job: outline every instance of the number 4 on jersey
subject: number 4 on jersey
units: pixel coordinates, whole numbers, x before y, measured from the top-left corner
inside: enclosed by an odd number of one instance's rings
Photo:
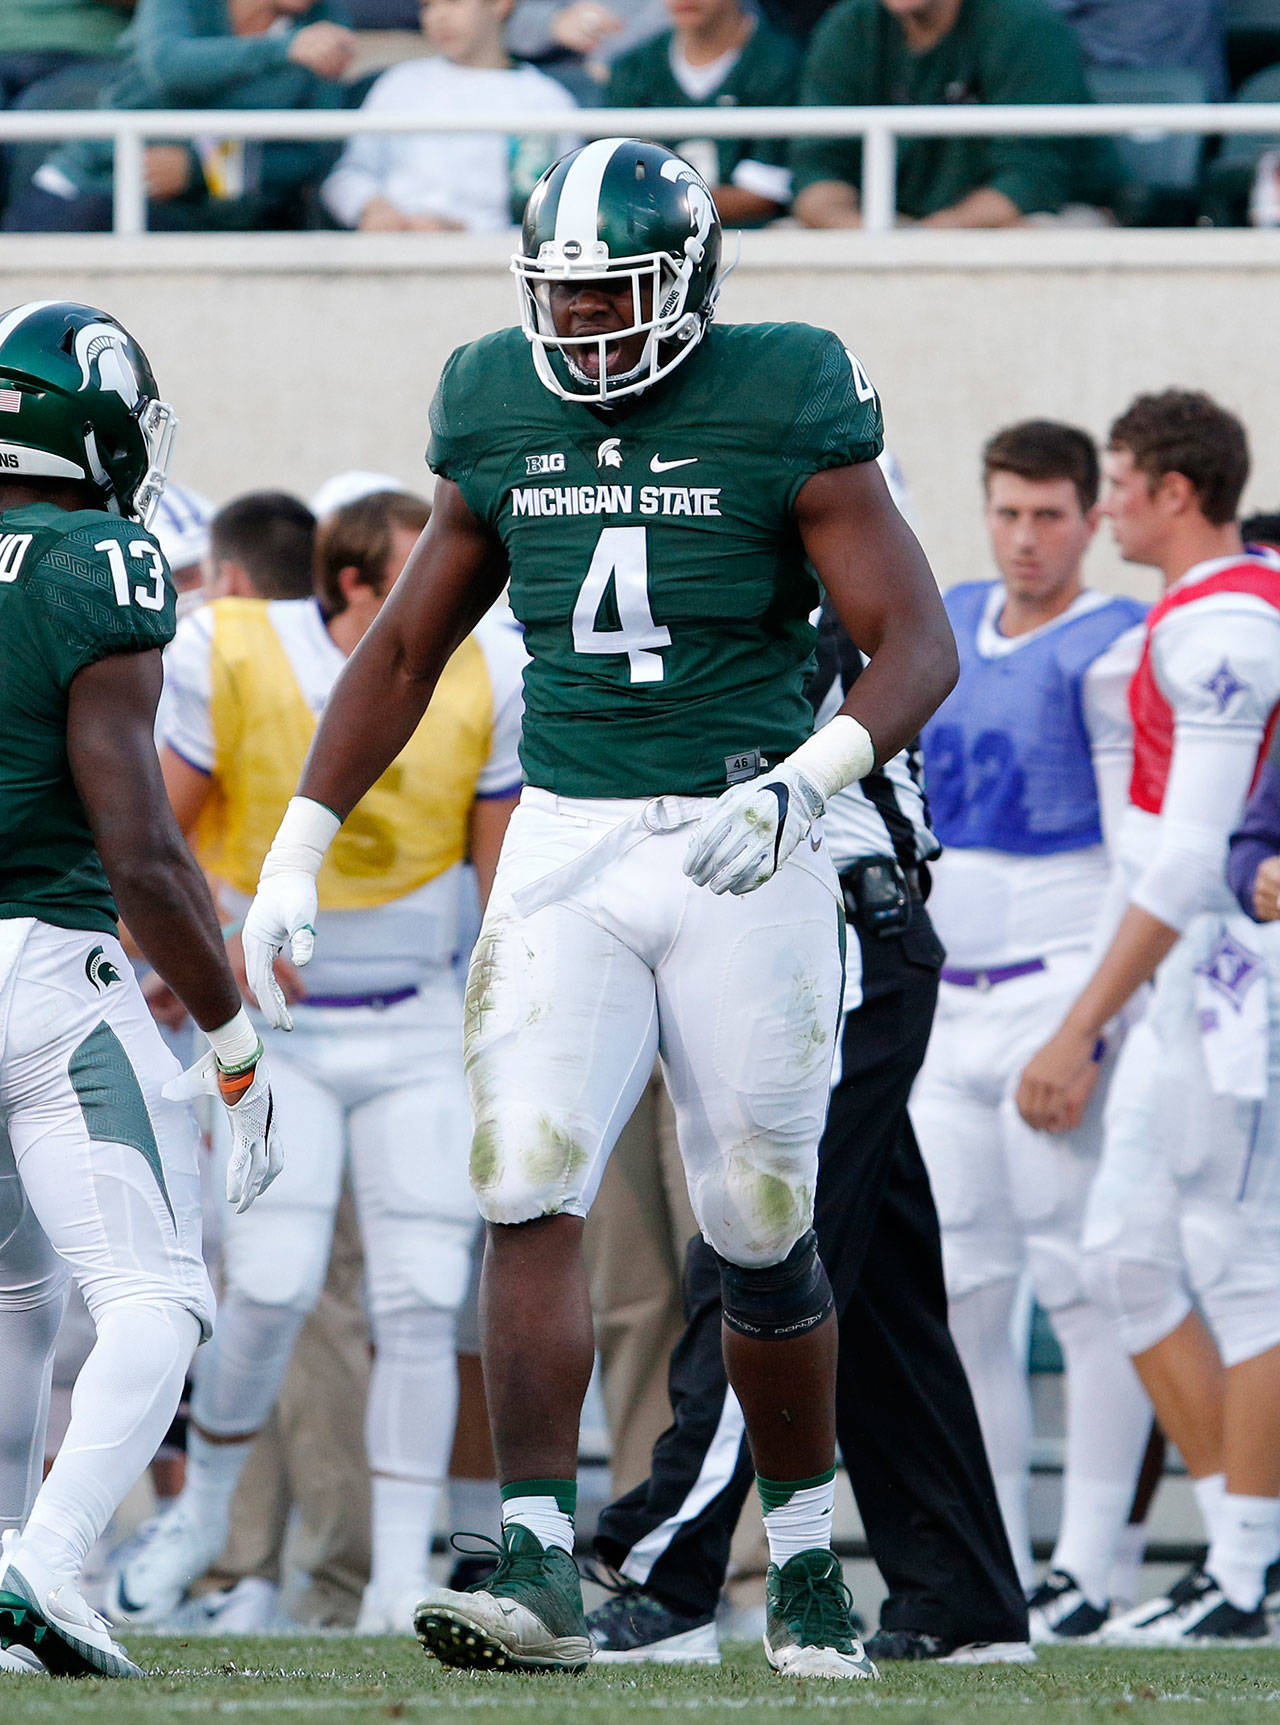
[[[574,647],[578,653],[598,655],[627,654],[631,683],[659,682],[664,679],[664,662],[655,650],[672,644],[668,628],[654,624],[648,594],[647,528],[640,526],[606,528],[602,529],[575,605],[572,622]],[[597,627],[598,611],[611,581],[614,588],[620,628],[602,630]]]

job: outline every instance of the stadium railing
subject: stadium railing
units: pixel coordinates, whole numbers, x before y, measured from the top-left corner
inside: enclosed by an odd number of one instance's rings
[[[690,137],[848,138],[862,141],[862,227],[872,233],[891,231],[895,224],[896,143],[899,138],[1029,136],[1061,137],[1276,134],[1278,109],[1271,103],[1159,104],[1157,119],[1146,102],[1058,106],[1002,105],[660,109],[597,109],[531,114],[480,110],[466,118],[465,131],[557,136],[569,131],[584,138],[624,135],[674,140]],[[115,151],[114,232],[131,236],[146,231],[146,200],[143,165],[146,143],[199,138],[342,140],[359,134],[446,133],[461,130],[456,116],[352,111],[128,110],[0,111],[0,144],[34,140],[97,139],[111,141]]]

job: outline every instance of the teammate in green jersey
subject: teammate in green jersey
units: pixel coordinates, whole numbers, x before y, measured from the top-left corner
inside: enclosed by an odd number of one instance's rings
[[[280,1169],[265,1064],[227,963],[209,893],[170,812],[153,740],[163,647],[173,635],[175,600],[168,568],[145,524],[161,493],[173,424],[141,349],[112,317],[83,305],[38,301],[0,316],[0,1385],[0,1670],[126,1677],[140,1674],[76,1587],[85,1556],[157,1448],[176,1410],[190,1358],[212,1323],[212,1296],[200,1251],[200,1205],[194,1121],[183,1099],[207,1089],[227,1104],[233,1143],[227,1193],[243,1209]],[[98,1338],[76,1384],[71,1422],[55,1464],[41,1487],[50,1360],[71,1272],[93,1316]],[[116,934],[117,903],[139,945],[209,1035],[210,1052],[184,1075],[160,1039]]]
[[[609,138],[555,163],[532,194],[516,259],[524,326],[463,347],[448,363],[433,408],[429,461],[440,476],[433,517],[395,592],[331,695],[299,788],[269,855],[244,932],[250,982],[274,1023],[287,1017],[270,965],[287,941],[297,962],[310,956],[317,867],[342,818],[410,736],[450,651],[508,581],[532,660],[525,672],[524,795],[510,826],[467,986],[466,1055],[475,1122],[470,1176],[489,1233],[482,1301],[484,1364],[504,1499],[502,1556],[494,1576],[474,1591],[429,1593],[416,1614],[419,1639],[447,1664],[575,1670],[591,1656],[572,1551],[578,1417],[593,1355],[581,1226],[613,1143],[661,1054],[697,1222],[721,1260],[727,1370],[746,1417],[770,1542],[766,1654],[782,1673],[857,1678],[875,1673],[849,1629],[848,1600],[831,1550],[836,1322],[811,1227],[813,1186],[841,993],[842,908],[819,822],[827,797],[903,746],[953,684],[955,648],[928,564],[891,502],[874,458],[882,447],[878,400],[862,369],[832,334],[795,325],[709,328],[718,288],[721,225],[706,185],[682,159],[653,145]],[[837,717],[812,737],[802,686],[813,642],[814,568],[870,662]]]

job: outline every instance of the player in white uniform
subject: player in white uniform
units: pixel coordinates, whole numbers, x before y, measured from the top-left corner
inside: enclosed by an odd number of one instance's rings
[[[410,1630],[411,1609],[425,1586],[435,1507],[448,1464],[456,1403],[454,1318],[466,1285],[477,1211],[466,1178],[470,1115],[462,1064],[461,978],[456,968],[464,849],[490,874],[520,780],[518,749],[523,644],[513,623],[495,611],[450,661],[449,698],[357,810],[350,843],[321,883],[321,956],[302,986],[291,980],[296,1029],[290,1038],[267,1033],[282,1049],[278,1109],[305,1151],[268,1211],[229,1220],[224,1246],[225,1289],[218,1341],[202,1360],[193,1400],[187,1486],[115,1576],[110,1603],[119,1617],[162,1618],[223,1547],[232,1493],[253,1437],[272,1407],[298,1330],[322,1288],[344,1168],[349,1168],[365,1248],[367,1295],[376,1354],[365,1427],[372,1476],[373,1566],[359,1625],[369,1631]],[[296,601],[221,600],[183,622],[167,665],[163,763],[175,806],[232,917],[240,915],[324,703],[353,648],[378,611],[427,517],[426,506],[410,496],[380,493],[345,506],[321,526],[317,542],[318,598]]]
[[[1179,1644],[1263,1639],[1270,1631],[1262,1605],[1265,1572],[1280,1544],[1280,1127],[1274,1083],[1268,1083],[1268,1014],[1274,1014],[1280,963],[1270,935],[1243,918],[1224,881],[1224,858],[1280,700],[1280,556],[1242,547],[1235,511],[1249,470],[1241,424],[1202,394],[1171,391],[1135,401],[1111,429],[1106,507],[1122,555],[1160,570],[1166,591],[1149,616],[1143,654],[1131,688],[1135,763],[1119,846],[1129,899],[1112,941],[1058,1030],[1023,1073],[1017,1103],[1029,1123],[1054,1132],[1075,1127],[1096,1079],[1092,1047],[1143,985],[1156,976],[1150,1003],[1125,1043],[1107,1105],[1105,1155],[1088,1207],[1084,1237],[1086,1273],[1095,1297],[1110,1304],[1163,1427],[1186,1462],[1210,1536],[1209,1555],[1166,1595],[1105,1626],[1104,1639]]]
[[[945,850],[935,865],[931,913],[948,952],[932,1036],[910,1107],[939,1208],[952,1330],[973,1390],[1015,1559],[1028,1589],[1032,1576],[1027,1514],[1032,1409],[1025,1354],[1015,1344],[1013,1316],[1024,1271],[1052,1322],[1067,1363],[1067,1425],[1063,1520],[1050,1574],[1031,1596],[1033,1635],[1042,1640],[1090,1633],[1106,1620],[1109,1578],[1150,1424],[1150,1406],[1130,1363],[1082,1284],[1079,1237],[1086,1195],[1101,1149],[1100,1100],[1066,1139],[1031,1131],[1017,1114],[1012,1095],[1025,1060],[1057,1023],[1084,977],[1109,876],[1106,838],[1123,805],[1131,757],[1126,690],[1137,656],[1143,605],[1085,589],[1080,566],[1097,526],[1098,461],[1091,438],[1071,426],[1036,420],[1004,429],[984,451],[985,519],[1001,580],[952,588],[945,597],[962,661],[958,685],[921,736],[932,819]]]

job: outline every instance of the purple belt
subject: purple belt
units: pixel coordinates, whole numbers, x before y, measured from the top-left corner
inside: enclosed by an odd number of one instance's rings
[[[413,997],[419,993],[417,986],[410,985],[382,993],[354,995],[306,995],[297,1004],[307,1007],[349,1009],[360,1008],[372,1008],[380,1010],[393,1006]]]
[[[1038,958],[1019,963],[982,970],[966,969],[944,966],[940,971],[941,980],[952,985],[985,991],[1004,982],[1044,971],[1047,967],[1043,959]]]

